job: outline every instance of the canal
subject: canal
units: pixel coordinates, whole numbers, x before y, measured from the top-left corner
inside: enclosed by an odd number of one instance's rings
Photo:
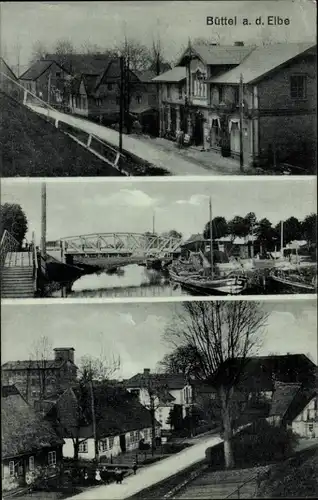
[[[181,288],[179,285],[171,281],[167,272],[151,269],[135,264],[131,264],[119,269],[115,272],[111,273],[102,271],[92,274],[85,275],[73,283],[71,288],[68,292],[64,292],[68,298],[103,298],[142,297],[175,297],[195,294]],[[250,295],[255,294],[260,295],[277,294],[283,292],[280,290],[276,290],[272,283],[268,280],[268,269],[255,270],[248,273],[249,285],[243,295]],[[50,291],[45,295],[58,298],[61,297],[61,290],[58,288]]]

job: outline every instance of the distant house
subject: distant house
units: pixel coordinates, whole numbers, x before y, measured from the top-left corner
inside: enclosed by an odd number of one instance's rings
[[[243,141],[243,155],[245,164],[267,160],[273,166],[280,161],[292,160],[297,155],[298,160],[311,154],[314,161],[316,148],[315,113],[317,96],[316,53],[316,45],[312,43],[282,43],[265,46],[244,46],[244,42],[237,42],[232,46],[194,44],[187,48],[181,56],[175,68],[155,78],[160,84],[161,127],[163,134],[175,136],[180,129],[190,135],[195,145],[220,152],[224,156],[238,157],[240,150],[239,84],[241,74],[243,78],[243,94],[244,114],[242,135]]]
[[[74,362],[74,348],[54,348],[55,359],[26,360],[22,361],[11,361],[7,362],[2,365],[2,380],[5,385],[14,384],[19,390],[25,399],[30,403],[39,398],[43,398],[62,391],[76,383],[77,367]]]
[[[217,242],[219,250],[229,255],[244,259],[247,258],[252,258],[261,251],[261,246],[258,240],[257,236],[248,235],[245,237],[233,237],[229,235],[215,240]]]
[[[120,386],[100,385],[96,384],[93,388],[96,429],[96,440],[100,456],[109,459],[127,451],[131,451],[139,448],[141,442],[151,444],[152,440],[152,422],[150,412],[132,395]],[[74,457],[74,443],[78,443],[79,458],[92,460],[95,456],[95,446],[91,405],[91,393],[79,388],[79,385],[67,390],[55,401],[47,402],[46,418],[50,421],[64,441],[63,452],[63,457]],[[160,436],[160,424],[155,420],[155,427],[156,437]]]
[[[2,487],[4,491],[14,490],[19,487],[23,487],[31,477],[55,475],[62,461],[62,452],[63,440],[58,436],[49,423],[43,420],[25,400],[14,385],[2,386],[1,404],[2,430]]]
[[[1,56],[0,58],[0,90],[4,92],[14,98],[18,98],[21,93],[18,86],[14,83],[19,81],[17,77],[9,66]]]
[[[140,403],[148,408],[150,404],[150,400],[148,387],[151,387],[151,391],[155,394],[155,417],[161,425],[163,430],[170,429],[170,425],[167,421],[171,410],[175,405],[182,406],[183,417],[185,414],[184,388],[186,384],[186,379],[184,375],[180,374],[164,374],[150,373],[150,369],[144,369],[145,372],[136,374],[125,382],[125,386],[130,393],[137,397]]]
[[[71,76],[69,72],[55,60],[44,59],[35,62],[19,77],[19,81],[24,87],[42,100],[53,106],[61,107],[66,104],[67,95]]]
[[[280,424],[290,428],[301,437],[309,438],[318,436],[318,399],[317,390],[313,387],[304,386],[300,384],[295,384],[276,382],[268,421],[275,425]]]

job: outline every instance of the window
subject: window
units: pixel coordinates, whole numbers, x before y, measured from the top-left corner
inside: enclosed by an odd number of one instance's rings
[[[108,442],[107,438],[104,439],[99,442],[99,447],[100,451],[104,451],[103,452],[108,450]]]
[[[140,394],[140,389],[133,389],[129,392],[131,392],[131,394],[139,398]]]
[[[302,75],[293,75],[295,76],[291,76],[290,82],[290,86],[291,98],[294,99],[306,99],[307,95],[306,88],[306,76]]]
[[[48,454],[48,464],[49,466],[53,466],[56,465],[56,451],[50,451]]]
[[[113,436],[108,438],[109,442],[109,449],[112,449],[114,444],[114,438]]]
[[[30,456],[29,459],[29,471],[34,471],[34,456]]]
[[[79,444],[79,453],[88,453],[88,442],[86,441],[84,441]]]
[[[237,86],[235,87],[234,88],[234,103],[237,105],[239,105],[239,101],[240,97],[239,87]]]
[[[219,93],[219,102],[220,104],[223,100],[224,96],[223,87],[219,87],[218,89]]]
[[[10,461],[9,464],[9,476],[12,477],[15,475],[15,466],[14,461]]]
[[[112,83],[108,83],[107,86],[107,88],[108,90],[112,90],[113,86],[113,84]]]
[[[136,95],[136,102],[139,104],[141,104],[142,98],[139,94],[137,97]]]
[[[313,423],[310,423],[308,426],[308,429],[311,433],[313,430]]]
[[[178,86],[178,89],[179,99],[182,99],[183,97],[183,86],[181,82]]]
[[[167,98],[170,99],[171,97],[171,88],[170,84],[167,84]]]
[[[56,72],[56,77],[60,77],[61,76],[61,72]]]

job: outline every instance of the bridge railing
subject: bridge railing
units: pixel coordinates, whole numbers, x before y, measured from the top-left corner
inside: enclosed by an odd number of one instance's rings
[[[38,272],[39,265],[38,258],[38,254],[36,245],[35,232],[33,232],[32,235],[32,253],[33,273],[33,280],[34,292],[37,292],[38,286]]]
[[[18,251],[18,250],[20,246],[19,242],[6,230],[4,230],[4,231],[1,238],[0,247],[0,264],[1,268],[4,266],[6,258],[8,254],[9,253]]]

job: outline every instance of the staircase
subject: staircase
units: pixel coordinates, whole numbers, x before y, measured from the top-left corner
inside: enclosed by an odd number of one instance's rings
[[[9,252],[6,256],[4,265],[1,274],[1,298],[32,298],[35,296],[34,281],[34,276],[32,256],[32,252]]]
[[[255,476],[257,472],[258,468],[253,468],[251,469],[243,469],[227,471],[207,471],[188,484],[177,494],[172,498],[188,500],[193,499],[226,499],[224,498],[235,499],[241,498],[247,499],[254,498],[256,491],[256,480]],[[238,495],[237,488],[241,487]]]

